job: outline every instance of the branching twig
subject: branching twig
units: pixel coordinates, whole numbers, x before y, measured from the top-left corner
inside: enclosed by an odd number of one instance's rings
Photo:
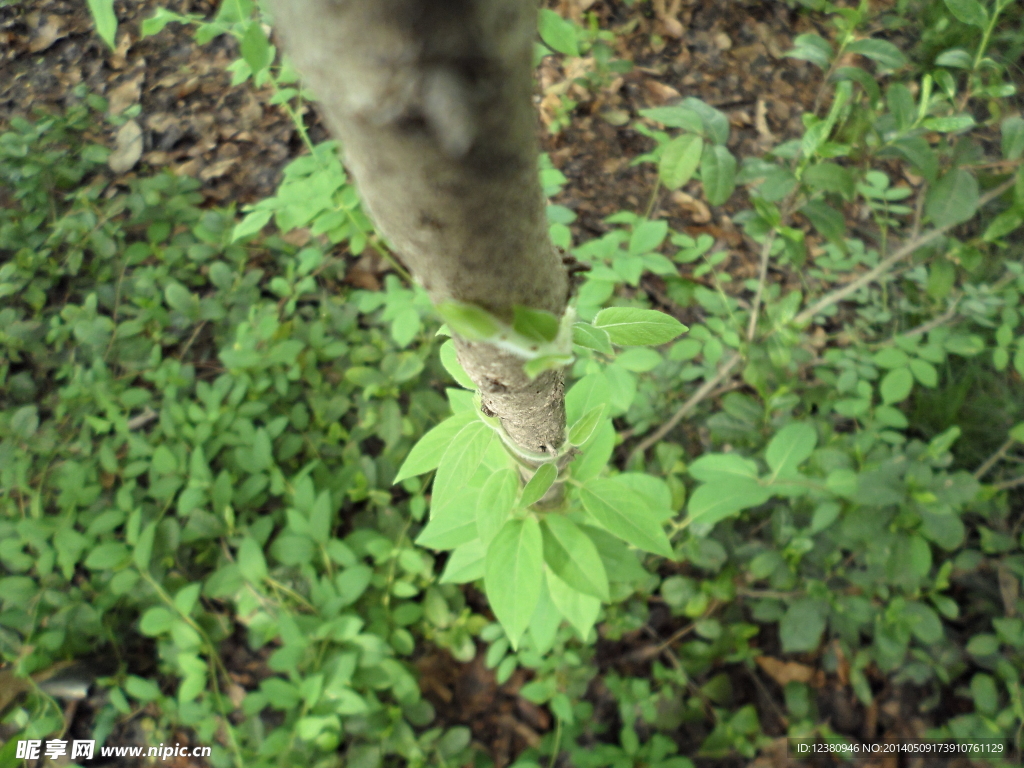
[[[1017,487],[1024,486],[1024,476],[1022,476],[1014,479],[994,484],[992,487],[997,490],[1008,490]]]
[[[716,388],[718,384],[728,376],[736,365],[742,360],[742,356],[737,352],[724,364],[712,378],[708,380],[660,427],[651,435],[639,443],[630,454],[625,466],[630,466],[634,457],[641,454],[658,442],[676,426],[680,420],[686,416]]]
[[[941,226],[910,240],[873,268],[848,284],[826,295],[813,305],[796,316],[793,322],[797,325],[805,324],[826,308],[837,303],[887,272],[893,265],[925,245],[939,238],[960,221]],[[978,209],[1000,196],[1013,187],[1016,179],[1010,179],[982,196],[978,203]]]
[[[977,481],[982,478],[1005,456],[1007,452],[1016,442],[1013,438],[1009,438],[990,456],[985,460],[973,474],[973,476]]]

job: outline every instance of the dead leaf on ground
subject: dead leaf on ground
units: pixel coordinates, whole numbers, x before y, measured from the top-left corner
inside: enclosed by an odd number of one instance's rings
[[[671,196],[671,200],[683,210],[695,224],[704,224],[710,221],[712,216],[709,208],[703,201],[699,200],[684,192],[676,190]]]
[[[123,33],[117,46],[108,59],[108,63],[113,69],[118,70],[123,69],[127,64],[126,55],[132,44],[132,40],[129,33]]]
[[[139,101],[141,93],[141,84],[144,78],[144,71],[140,71],[136,76],[119,84],[108,92],[108,115],[118,115]]]
[[[815,687],[820,687],[824,685],[825,679],[824,673],[809,666],[795,662],[782,660],[766,656],[761,656],[756,658],[757,663],[765,673],[781,686],[784,686],[790,682],[797,682],[811,685]]]
[[[232,167],[238,163],[238,158],[234,157],[215,162],[202,170],[199,174],[199,178],[204,181],[207,181],[224,176]]]
[[[130,120],[122,126],[117,135],[115,148],[108,159],[108,165],[116,174],[124,173],[134,167],[141,157],[143,146],[143,140],[142,129],[135,120]]]
[[[39,53],[49,48],[53,43],[67,35],[64,26],[63,19],[57,15],[51,14],[46,17],[45,22],[37,27],[34,31],[28,47],[31,53]]]
[[[648,99],[651,104],[655,106],[659,106],[676,99],[681,99],[681,95],[677,89],[653,79],[647,79],[644,84],[644,88],[648,95]]]

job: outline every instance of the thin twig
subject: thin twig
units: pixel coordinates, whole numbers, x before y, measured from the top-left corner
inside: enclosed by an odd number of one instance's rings
[[[742,356],[737,352],[724,364],[712,378],[707,380],[664,424],[651,435],[639,443],[630,454],[625,466],[630,466],[635,456],[644,454],[649,448],[658,442],[676,426],[680,420],[690,413],[701,402],[729,375],[734,367],[742,360]]]
[[[920,248],[944,235],[947,231],[960,222],[954,222],[936,228],[923,235],[913,238],[873,268],[848,284],[826,295],[813,305],[796,316],[793,324],[800,325],[807,323],[826,308],[837,303],[887,272],[895,263],[912,254]],[[1014,186],[1016,179],[1010,179],[987,193],[980,198],[977,206],[979,210],[986,204],[997,198]]]
[[[992,487],[997,490],[1008,490],[1017,487],[1024,486],[1024,476],[1021,476],[1014,479],[995,484]]]
[[[981,480],[1000,460],[1004,458],[1007,452],[1017,441],[1011,437],[1006,440],[996,451],[983,462],[973,474],[974,479]]]
[[[913,328],[903,333],[897,335],[897,337],[904,338],[910,338],[927,333],[943,325],[953,319],[957,313],[960,297],[957,297],[946,311],[941,315],[927,322]]]
[[[754,338],[762,296],[766,281],[770,253],[775,241],[776,232],[773,228],[766,237],[761,252],[758,284],[752,304],[750,318],[747,331],[747,341],[752,342]]]

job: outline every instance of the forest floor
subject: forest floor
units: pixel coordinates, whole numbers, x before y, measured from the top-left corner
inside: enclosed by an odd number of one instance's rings
[[[567,71],[551,56],[539,67],[537,98],[543,147],[569,181],[557,201],[577,212],[574,235],[583,241],[607,231],[602,218],[621,209],[666,219],[677,231],[711,235],[730,254],[729,271],[739,279],[756,276],[757,255],[731,220],[740,196],[712,210],[693,191],[656,192],[654,165],[631,165],[633,158],[649,150],[653,142],[630,126],[640,110],[695,96],[727,113],[733,129],[729,147],[739,157],[761,155],[774,145],[802,134],[801,114],[813,107],[821,84],[821,73],[808,63],[784,57],[795,36],[804,32],[830,33],[778,0],[684,0],[679,16],[669,22],[652,16],[647,4],[628,5],[612,0],[552,0],[547,4],[576,21],[594,13],[602,28],[616,32],[615,55],[634,64],[632,71],[586,86],[571,82],[590,73]],[[102,45],[82,0],[29,0],[0,7],[0,130],[15,116],[62,110],[72,89],[80,83],[109,100],[109,116],[119,115],[138,104],[143,148],[134,166],[114,179],[118,183],[165,168],[200,179],[207,206],[244,205],[273,194],[284,164],[306,151],[289,115],[268,103],[274,91],[245,84],[233,87],[226,66],[237,57],[235,41],[222,37],[200,47],[182,25],[170,24],[156,36],[140,40],[140,25],[161,3],[156,0],[117,0],[118,44],[114,53]],[[427,649],[417,660],[422,688],[445,722],[467,724],[501,768],[553,726],[549,713],[515,694],[527,679],[521,670],[501,687],[483,663],[483,651],[469,664],[457,664],[446,652]],[[912,733],[916,696],[905,688],[883,690],[869,709],[860,705],[842,674],[826,676],[813,659],[781,661],[767,645],[759,669],[735,673],[734,690],[747,692],[777,748],[756,758],[754,766],[786,765],[782,688],[789,679],[812,683],[819,690],[818,706],[836,731],[872,741]],[[634,676],[648,675],[657,643],[640,632],[617,642],[600,641],[597,655],[602,668]],[[249,652],[240,633],[223,654],[241,691],[270,674],[262,655]],[[353,258],[352,281],[372,288],[387,265]],[[614,701],[597,678],[590,694],[598,716],[616,717]],[[164,5],[179,13],[213,14],[212,0],[171,0]],[[567,128],[555,134],[549,128],[558,117],[561,93],[578,102]],[[94,141],[116,148],[118,127],[110,123],[95,126]],[[313,109],[304,116],[313,142],[328,138]],[[151,648],[139,650],[137,673],[155,672]],[[144,743],[144,735],[128,724],[115,743]],[[177,768],[204,764],[178,757],[163,764]],[[701,766],[739,765],[743,761],[696,761]],[[658,606],[652,606],[652,625],[657,626]]]

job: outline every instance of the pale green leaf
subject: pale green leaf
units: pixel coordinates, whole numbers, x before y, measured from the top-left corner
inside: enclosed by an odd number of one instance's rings
[[[552,485],[557,475],[557,470],[553,463],[546,463],[538,467],[533,476],[523,489],[520,503],[521,507],[528,507],[540,500]]]
[[[774,436],[767,446],[765,458],[773,473],[773,477],[784,477],[794,474],[801,463],[810,457],[817,443],[817,433],[813,425],[805,422],[795,422],[785,426]]]
[[[484,581],[486,593],[492,610],[505,630],[512,648],[517,650],[519,641],[530,621],[539,600],[543,575],[543,550],[542,535],[537,520],[531,516],[524,519],[508,520],[489,545],[486,556]]]
[[[520,487],[520,481],[517,471],[506,468],[492,474],[481,489],[477,503],[476,518],[477,531],[481,540],[485,545],[489,543],[504,524],[513,510]]]
[[[579,591],[606,601],[610,600],[609,595],[608,580],[602,560],[594,543],[583,531],[564,515],[552,513],[546,516],[542,524],[542,528],[545,562],[564,582]]]
[[[689,329],[673,317],[661,312],[629,307],[610,307],[600,311],[594,321],[594,325],[606,331],[612,342],[618,345],[643,346],[667,343]]]
[[[673,551],[656,512],[650,509],[644,499],[640,497],[629,487],[613,478],[600,478],[587,481],[579,492],[584,506],[593,518],[605,529],[640,549],[669,558],[673,557]]]
[[[457,434],[468,424],[478,419],[473,411],[464,411],[446,419],[424,434],[410,451],[392,483],[396,484],[407,478],[422,474],[436,468],[442,456]]]

